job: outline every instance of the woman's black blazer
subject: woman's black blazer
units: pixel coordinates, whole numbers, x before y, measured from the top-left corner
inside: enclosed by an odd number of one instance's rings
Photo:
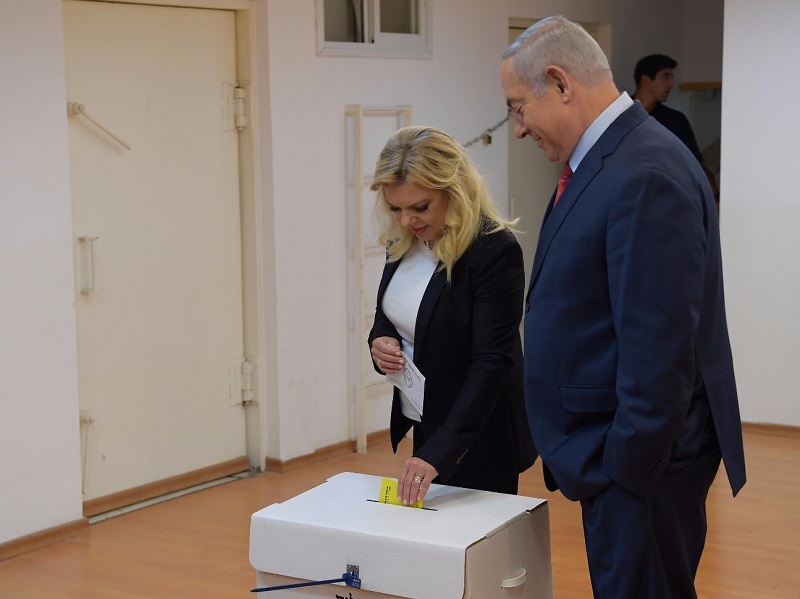
[[[414,432],[414,455],[433,465],[439,473],[436,482],[449,485],[492,490],[504,488],[510,479],[533,464],[536,454],[530,435],[523,394],[523,365],[519,326],[522,315],[524,290],[524,268],[521,248],[511,232],[505,230],[495,233],[481,233],[453,267],[451,282],[447,281],[445,269],[435,271],[423,296],[415,325],[414,362],[426,378],[423,417]],[[400,261],[385,264],[377,296],[376,316],[369,337],[370,346],[375,338],[385,336],[401,339],[398,332],[382,311],[382,302],[385,291]],[[394,451],[414,423],[401,414],[398,392],[395,388],[390,425],[391,439]]]

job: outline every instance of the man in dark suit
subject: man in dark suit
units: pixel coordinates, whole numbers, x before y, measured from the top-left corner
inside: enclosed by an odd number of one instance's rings
[[[553,196],[544,218],[532,271],[525,312],[525,396],[533,440],[542,458],[547,487],[581,503],[590,574],[595,597],[609,599],[695,598],[694,579],[704,545],[706,529],[705,501],[722,457],[734,495],[745,484],[745,471],[740,418],[725,314],[718,222],[712,192],[699,164],[686,147],[626,94],[617,91],[606,59],[596,42],[579,26],[561,17],[550,17],[529,28],[504,53],[500,78],[519,138],[530,136],[551,160],[565,163],[561,197]]]
[[[638,100],[651,116],[677,136],[689,149],[701,165],[712,188],[718,208],[719,198],[719,192],[715,176],[706,165],[702,154],[697,143],[695,135],[687,117],[681,112],[665,105],[674,84],[673,77],[673,71],[677,66],[677,61],[666,55],[660,54],[651,54],[640,59],[635,66],[634,77],[636,88],[633,99]]]

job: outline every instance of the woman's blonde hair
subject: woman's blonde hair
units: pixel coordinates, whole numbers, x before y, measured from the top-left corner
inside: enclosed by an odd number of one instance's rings
[[[446,269],[449,282],[454,264],[466,251],[480,233],[493,233],[510,228],[519,220],[509,221],[501,217],[487,190],[483,179],[472,163],[463,146],[441,130],[422,126],[410,126],[398,130],[392,135],[379,155],[370,189],[378,192],[375,214],[382,227],[378,242],[387,246],[387,257],[390,262],[399,260],[414,245],[414,235],[397,222],[390,211],[384,192],[386,186],[414,183],[427,188],[444,191],[448,201],[445,217],[445,231],[432,250],[440,261],[440,269]]]

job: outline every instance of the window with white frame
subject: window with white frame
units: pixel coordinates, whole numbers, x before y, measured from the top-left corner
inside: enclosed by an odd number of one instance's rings
[[[341,56],[407,58],[428,59],[432,57],[431,26],[431,0],[317,0],[317,43],[319,56]]]

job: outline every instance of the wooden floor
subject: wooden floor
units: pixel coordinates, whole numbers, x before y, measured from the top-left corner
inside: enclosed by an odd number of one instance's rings
[[[205,598],[216,599],[256,597],[248,592],[256,580],[248,561],[250,514],[272,503],[280,502],[323,482],[328,476],[345,471],[396,477],[408,449],[394,457],[386,444],[372,447],[367,454],[348,454],[282,474],[267,473],[241,479],[94,524],[84,536],[0,562],[0,599],[40,599],[46,597],[93,599],[150,599]],[[708,500],[709,528],[707,547],[698,573],[697,586],[701,599],[751,599],[800,598],[800,439],[746,431],[745,438],[749,482],[735,500],[721,471]],[[554,590],[555,599],[591,598],[578,506],[543,488],[539,463],[523,475],[520,492],[524,495],[546,498],[550,503]]]

